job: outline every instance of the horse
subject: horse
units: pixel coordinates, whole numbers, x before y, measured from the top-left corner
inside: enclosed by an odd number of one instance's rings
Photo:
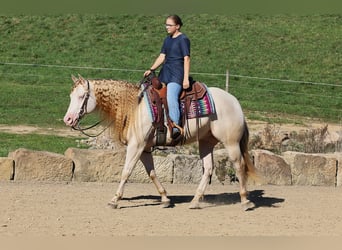
[[[157,177],[153,161],[152,150],[155,145],[155,136],[146,102],[140,100],[142,89],[137,84],[133,84],[126,81],[106,79],[86,79],[79,75],[78,78],[72,75],[73,85],[70,96],[70,103],[63,120],[67,126],[75,127],[85,115],[95,111],[99,112],[110,122],[114,139],[119,141],[126,145],[126,157],[119,184],[115,195],[107,204],[113,208],[118,208],[119,202],[123,197],[124,187],[136,164],[140,160],[143,164],[149,177],[154,184],[161,197],[161,203],[163,207],[170,207],[170,202],[166,190]],[[254,208],[255,204],[249,200],[246,186],[248,176],[256,180],[258,175],[250,157],[248,150],[249,132],[244,114],[237,98],[222,89],[215,87],[208,87],[215,106],[215,115],[199,118],[199,120],[191,119],[185,124],[187,133],[184,139],[184,144],[198,142],[199,153],[203,166],[203,174],[197,189],[189,206],[192,209],[200,208],[200,200],[203,196],[213,173],[213,151],[216,144],[221,142],[228,152],[229,158],[233,163],[239,183],[239,191],[242,209],[246,211]]]

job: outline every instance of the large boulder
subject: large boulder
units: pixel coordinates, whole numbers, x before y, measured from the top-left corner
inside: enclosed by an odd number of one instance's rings
[[[53,181],[69,181],[72,179],[73,171],[73,162],[69,159],[62,155],[54,153],[43,151],[35,151],[21,148],[9,153],[8,157],[13,159],[15,163],[14,180],[18,180]]]
[[[125,149],[118,150],[104,149],[86,149],[70,148],[65,151],[65,156],[73,160],[75,165],[74,174],[74,180],[84,182],[120,182],[121,174],[125,161],[126,153]],[[154,157],[155,170],[158,178],[161,182],[165,182],[172,183],[173,161],[165,157],[155,156]],[[149,183],[151,182],[142,163],[139,160],[134,168],[132,173],[127,182],[145,183]]]
[[[165,183],[172,183],[173,181],[173,167],[174,163],[172,159],[173,158],[158,156],[153,156],[154,162],[155,171],[158,178],[160,182]],[[151,179],[149,178],[145,169],[141,161],[138,161],[129,179],[130,182],[143,183],[151,183]]]
[[[203,172],[202,167],[202,160],[198,157],[200,156],[192,155],[184,155],[172,154],[167,157],[173,160],[174,166],[173,183],[176,184],[193,184],[193,183],[197,184],[200,182],[202,175]]]
[[[336,179],[336,186],[342,186],[342,153],[338,153],[340,154],[337,154],[338,167]]]
[[[336,158],[328,157],[322,154],[311,154],[296,152],[288,151],[283,153],[284,159],[289,163],[291,167],[292,177],[292,185],[306,185],[329,186],[335,186],[336,184],[337,162]]]
[[[175,154],[171,154],[167,157],[173,160],[173,184],[199,184],[203,174],[203,165],[202,161],[198,155],[187,155]],[[224,182],[224,177],[227,173],[227,170],[223,170],[225,165],[228,164],[227,169],[229,166],[228,159],[228,155],[220,154],[218,151],[217,156],[214,152],[214,166],[219,166],[219,172],[220,178],[219,180],[214,168],[211,179],[211,183],[220,183]],[[215,154],[216,156],[216,162],[215,159]]]
[[[336,186],[342,186],[342,153],[340,152],[334,152],[336,153],[324,154],[322,155],[330,159],[336,160],[337,165],[336,179]]]
[[[64,154],[67,158],[71,159],[74,163],[74,171],[73,180],[81,182],[118,182],[120,179],[120,175],[124,164],[125,158],[125,154],[124,150],[117,151],[106,149],[91,149],[93,150],[86,149],[72,148],[68,148]]]
[[[5,157],[0,157],[0,181],[5,180],[13,180],[14,176],[14,163],[13,159]]]
[[[342,186],[342,156],[340,161],[338,161],[338,168],[337,175],[336,186]]]
[[[291,185],[292,183],[291,169],[289,164],[280,156],[266,150],[253,150],[252,155],[254,159],[254,164],[264,183],[261,184],[287,185]]]
[[[214,151],[214,169],[213,180],[214,184],[216,182],[224,184],[230,184],[235,181],[237,180],[235,174],[235,170],[232,163],[229,158],[228,153],[226,149],[219,149]]]

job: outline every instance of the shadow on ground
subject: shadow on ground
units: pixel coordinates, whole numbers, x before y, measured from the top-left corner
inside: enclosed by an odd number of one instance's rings
[[[240,198],[239,193],[235,192],[235,193],[208,194],[206,194],[202,201],[201,208],[205,208],[226,205],[230,205],[240,203]],[[273,197],[269,197],[265,196],[264,190],[255,190],[249,192],[249,199],[256,205],[252,210],[262,207],[272,207],[274,208],[279,207],[279,203],[286,201],[282,198]],[[132,197],[125,198],[121,199],[127,201],[134,203],[134,204],[126,206],[120,206],[120,208],[129,208],[147,206],[156,206],[160,205],[160,196],[148,195],[141,195]],[[174,207],[178,204],[186,203],[190,203],[193,198],[193,195],[176,195],[172,196],[169,196],[171,202],[169,207]]]

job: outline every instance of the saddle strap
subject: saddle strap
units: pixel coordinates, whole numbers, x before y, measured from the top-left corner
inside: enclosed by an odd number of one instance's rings
[[[196,127],[197,135],[196,133],[197,141],[199,141],[199,108],[197,104],[198,100],[203,98],[207,91],[206,86],[202,83],[198,82],[194,82],[190,91],[184,90],[183,91],[180,99],[184,104],[184,113],[182,118],[183,122],[183,124],[187,123],[188,125],[188,120],[189,118],[187,117],[188,111],[190,108],[191,103],[194,102],[196,103],[194,107],[196,115]]]
[[[156,129],[157,135],[157,145],[162,146],[160,145],[165,145],[166,134],[164,122],[165,122],[165,116],[166,118],[167,126],[169,130],[170,134],[172,134],[172,130],[174,126],[174,124],[169,116],[169,111],[167,101],[167,92],[166,94],[167,89],[164,85],[162,88],[158,89],[152,87],[150,91],[152,103],[156,106],[157,110],[157,120],[153,123],[153,127]]]
[[[161,98],[160,98],[157,90],[153,88],[151,88],[150,91],[150,96],[152,104],[153,105],[156,107],[157,111],[157,118],[155,122],[154,120],[154,125],[155,127],[159,127],[159,124],[164,122],[162,103]]]

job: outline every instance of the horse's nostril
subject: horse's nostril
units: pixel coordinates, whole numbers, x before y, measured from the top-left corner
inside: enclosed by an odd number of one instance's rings
[[[65,124],[70,125],[72,125],[70,124],[74,121],[73,120],[72,116],[68,115],[69,116],[65,116],[64,120]]]

